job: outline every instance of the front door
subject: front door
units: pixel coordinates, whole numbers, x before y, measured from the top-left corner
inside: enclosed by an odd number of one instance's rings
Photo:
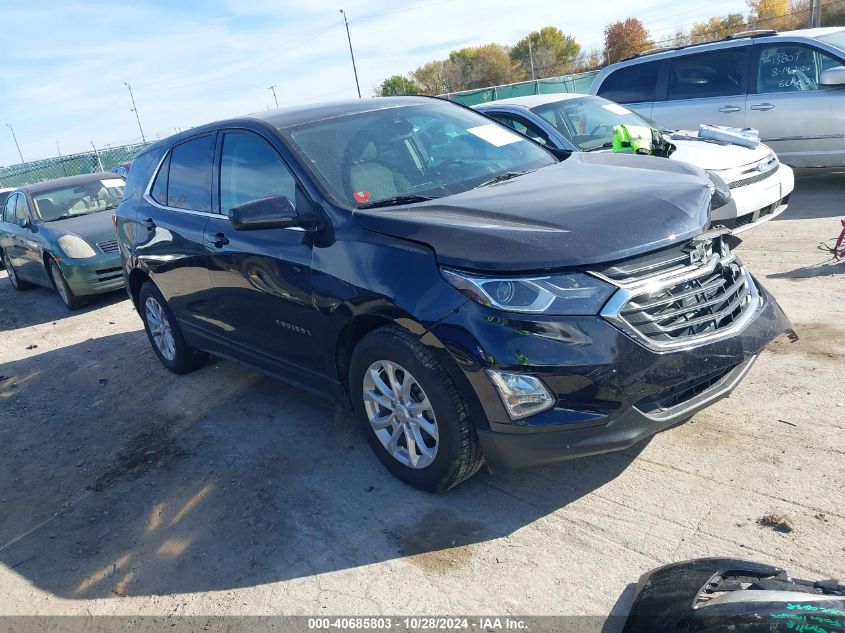
[[[209,268],[216,298],[210,316],[216,327],[230,339],[235,354],[252,365],[282,374],[307,385],[317,378],[321,361],[318,342],[319,330],[314,321],[320,317],[312,305],[311,268],[312,247],[309,234],[299,229],[271,229],[235,231],[228,219],[231,208],[248,201],[273,196],[286,196],[298,208],[308,203],[289,168],[275,148],[257,133],[239,130],[223,132],[219,152],[219,204],[221,213],[207,223],[205,240],[209,253]]]
[[[768,44],[761,42],[756,45],[753,66],[755,70],[756,90],[747,96],[747,126],[759,129],[762,141],[769,144],[783,162],[800,167],[839,165],[845,164],[845,91],[840,87],[827,87],[820,84],[821,73],[828,68],[845,65],[845,61],[837,59],[812,47],[800,44]]]

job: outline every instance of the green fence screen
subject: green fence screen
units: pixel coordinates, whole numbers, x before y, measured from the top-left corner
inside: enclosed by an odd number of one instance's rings
[[[120,164],[131,161],[134,157],[144,146],[143,143],[125,146],[107,148],[102,150],[64,156],[28,162],[0,168],[0,187],[18,187],[61,177],[101,171],[108,171]]]
[[[491,87],[442,95],[450,100],[469,106],[502,99],[539,94],[560,93],[587,93],[598,71],[589,72]]]

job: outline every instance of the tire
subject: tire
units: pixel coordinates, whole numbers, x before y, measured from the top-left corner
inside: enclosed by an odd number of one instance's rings
[[[166,300],[152,281],[146,281],[140,289],[138,311],[142,318],[148,338],[154,351],[163,365],[172,372],[178,374],[187,374],[202,367],[209,361],[207,352],[195,349],[187,344],[176,319]]]
[[[80,308],[88,302],[88,298],[75,295],[70,287],[67,283],[56,261],[50,258],[47,264],[49,276],[59,297],[67,309],[72,311]]]
[[[20,279],[17,275],[7,254],[4,251],[2,257],[4,265],[7,271],[7,275],[12,286],[15,290],[20,291],[26,290],[34,286],[32,284]]]
[[[484,462],[477,436],[465,402],[451,376],[430,350],[403,328],[389,326],[371,332],[358,343],[351,358],[349,374],[349,390],[356,417],[377,457],[392,474],[409,485],[430,492],[441,492],[451,488],[475,474]],[[413,465],[412,452],[417,455]],[[419,447],[421,439],[426,448]]]

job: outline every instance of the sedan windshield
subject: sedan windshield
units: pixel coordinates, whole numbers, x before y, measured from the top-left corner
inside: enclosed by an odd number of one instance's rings
[[[644,126],[663,131],[662,127],[653,121],[611,101],[598,97],[587,96],[545,104],[532,108],[532,111],[543,118],[560,132],[581,151],[591,151],[612,148],[614,126],[622,124]]]
[[[845,30],[839,30],[826,34],[817,36],[816,39],[841,49],[845,54]]]
[[[110,178],[108,179],[97,179],[77,185],[43,191],[32,194],[38,213],[42,221],[49,222],[112,209],[116,208],[122,199],[125,181],[121,178]]]
[[[458,193],[477,187],[505,174],[525,173],[558,162],[549,152],[503,126],[475,113],[445,102],[433,101],[429,104],[383,108],[378,110],[342,116],[281,129],[307,165],[314,168],[316,174],[335,199],[354,208],[407,204]]]

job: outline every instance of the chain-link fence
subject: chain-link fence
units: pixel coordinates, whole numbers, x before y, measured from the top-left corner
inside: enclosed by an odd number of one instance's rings
[[[113,147],[100,150],[28,162],[0,168],[0,187],[16,187],[61,177],[109,170],[123,163],[130,162],[134,157],[144,146],[143,143],[125,146]]]
[[[588,72],[516,83],[440,95],[453,101],[469,106],[502,99],[539,94],[558,93],[587,93],[595,77],[599,71]]]

